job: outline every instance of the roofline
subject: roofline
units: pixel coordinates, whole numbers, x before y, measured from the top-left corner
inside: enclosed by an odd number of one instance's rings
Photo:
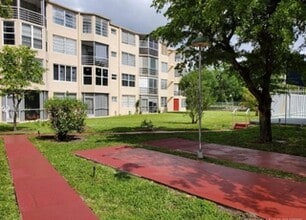
[[[70,8],[61,4],[57,3],[52,0],[46,0],[46,4],[47,3],[63,8],[68,10],[71,11],[78,13],[82,15],[87,15],[99,17],[104,19],[108,21],[109,21],[110,25],[121,29],[126,31],[129,32],[139,35],[149,35],[149,33],[141,33],[130,29],[113,23],[110,21],[113,21],[109,18],[105,17],[102,15],[92,12],[86,12],[81,10],[73,9]]]

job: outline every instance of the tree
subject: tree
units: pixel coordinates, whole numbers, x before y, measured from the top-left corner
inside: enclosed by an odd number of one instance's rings
[[[0,0],[0,17],[2,17],[6,18],[10,17],[11,13],[11,8],[10,8],[12,1],[13,0]]]
[[[221,66],[216,68],[212,70],[212,73],[216,79],[216,86],[214,87],[214,91],[213,95],[214,95],[217,102],[219,102],[240,101],[242,96],[243,90],[242,91],[243,85],[243,84],[236,74],[233,73],[229,68],[225,66]]]
[[[183,94],[186,98],[186,107],[192,120],[192,123],[197,123],[199,119],[199,95],[198,76],[199,72],[197,71],[193,71],[183,76],[179,84],[179,87]],[[212,71],[203,71],[201,72],[202,76],[202,104],[201,108],[202,112],[206,109],[215,101],[213,93],[214,92],[214,88],[216,85],[216,79]]]
[[[12,96],[14,112],[13,121],[14,131],[18,130],[17,129],[17,117],[19,109],[19,105],[23,98],[27,90],[34,84],[31,83],[42,83],[42,77],[45,70],[42,66],[41,62],[37,59],[35,57],[36,52],[27,47],[23,46],[17,47],[4,46],[0,54],[0,95],[10,95]]]
[[[67,140],[69,132],[73,131],[82,132],[85,126],[86,110],[86,105],[80,101],[75,99],[66,98],[64,99],[50,99],[45,103],[45,107],[49,113],[50,117],[51,127],[55,130],[56,134],[56,139],[62,141]]]
[[[259,103],[260,139],[263,142],[272,142],[271,115],[271,104],[272,100],[270,94],[274,89],[273,85],[277,84],[279,79],[283,76],[290,70],[298,70],[305,73],[305,69],[299,68],[305,63],[305,59],[300,51],[306,48],[305,39],[300,36],[305,36],[306,32],[306,2],[302,0],[230,0],[226,1],[220,0],[153,0],[152,6],[156,8],[159,13],[165,8],[164,14],[169,21],[166,25],[155,30],[153,34],[159,37],[174,46],[181,45],[181,51],[184,52],[186,57],[192,57],[194,53],[194,49],[189,46],[194,39],[201,33],[207,38],[210,44],[203,55],[203,62],[214,64],[222,62],[229,64],[232,68],[244,81],[248,90],[252,93]],[[305,42],[298,45],[292,46],[301,41]]]

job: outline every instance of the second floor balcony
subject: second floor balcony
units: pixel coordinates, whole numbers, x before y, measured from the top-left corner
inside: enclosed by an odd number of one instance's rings
[[[103,67],[107,67],[109,66],[109,62],[108,58],[104,57],[100,57],[88,55],[82,55],[82,65],[94,65]]]

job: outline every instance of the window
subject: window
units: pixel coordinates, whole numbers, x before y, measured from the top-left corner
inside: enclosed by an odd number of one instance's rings
[[[38,49],[42,49],[42,28],[38,27],[23,23],[22,26],[22,45],[28,46],[29,47]]]
[[[161,71],[165,73],[169,72],[168,71],[168,63],[164,62],[162,62],[161,65]]]
[[[167,80],[168,79],[161,79],[161,90],[166,90],[167,88],[167,83],[168,85]]]
[[[161,107],[167,107],[167,97],[161,97]]]
[[[96,85],[100,85],[107,86],[108,84],[108,71],[107,69],[97,68],[96,69]]]
[[[14,22],[12,21],[3,21],[3,43],[9,45],[14,45],[15,43],[15,33]]]
[[[107,38],[108,34],[108,21],[105,20],[100,18],[96,18],[96,34],[99,35],[106,36]]]
[[[84,67],[83,72],[83,84],[86,85],[91,85],[92,83],[92,68],[90,67]]]
[[[32,36],[31,38],[32,33],[31,29],[31,25],[27,24],[24,24],[23,22],[22,27],[22,45],[28,46],[31,47],[32,45]]]
[[[182,99],[181,102],[181,106],[182,108],[186,108],[187,107],[186,100],[187,99]]]
[[[112,101],[113,103],[117,103],[117,97],[116,96],[112,96]]]
[[[123,95],[122,98],[122,106],[124,107],[131,108],[135,106],[136,101],[136,97],[131,95]]]
[[[54,80],[70,82],[76,82],[76,78],[77,71],[76,67],[72,66],[68,66],[64,65],[54,64],[53,67],[53,78]]]
[[[113,51],[111,51],[111,56],[113,57],[117,57],[117,52]]]
[[[67,11],[65,11],[65,26],[68,27],[72,28],[76,28],[76,15],[74,13]]]
[[[83,33],[91,33],[92,31],[92,20],[91,16],[83,16]]]
[[[112,80],[117,80],[117,74],[112,74]]]
[[[158,59],[151,57],[141,57],[140,60],[140,74],[143,75],[151,75],[156,76],[158,73]]]
[[[135,87],[135,75],[127,74],[123,73],[122,76],[122,86],[131,87]]]
[[[122,52],[122,63],[123,65],[134,66],[136,65],[135,60],[135,55],[124,52]]]
[[[56,52],[62,53],[70,55],[76,55],[76,40],[55,35],[53,37],[53,51]]]
[[[135,34],[130,33],[125,31],[122,31],[122,43],[123,43],[131,45],[136,45],[136,41]]]
[[[117,30],[113,28],[112,27],[111,32],[114,36],[115,35],[117,34]]]
[[[53,9],[53,22],[57,24],[71,28],[76,28],[76,14],[72,12],[64,10],[59,8],[55,7]]]

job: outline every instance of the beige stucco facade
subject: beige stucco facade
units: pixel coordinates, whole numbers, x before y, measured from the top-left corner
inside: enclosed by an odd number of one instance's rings
[[[143,113],[150,113],[170,111],[185,111],[184,97],[180,96],[178,84],[181,77],[174,72],[177,61],[176,51],[139,33],[112,24],[111,20],[100,15],[75,11],[53,3],[49,1],[39,0],[17,0],[13,6],[14,15],[12,19],[0,18],[0,33],[1,37],[0,48],[4,45],[27,45],[37,51],[37,56],[47,70],[43,78],[44,84],[39,86],[40,92],[33,95],[36,101],[24,100],[21,106],[20,120],[45,119],[46,115],[43,108],[44,101],[50,98],[68,96],[79,99],[86,103],[88,107],[88,116],[94,117],[133,114],[137,111],[135,104],[139,101],[139,111]],[[2,97],[0,104],[2,109],[0,119],[5,122],[10,120],[11,102],[10,97]]]

